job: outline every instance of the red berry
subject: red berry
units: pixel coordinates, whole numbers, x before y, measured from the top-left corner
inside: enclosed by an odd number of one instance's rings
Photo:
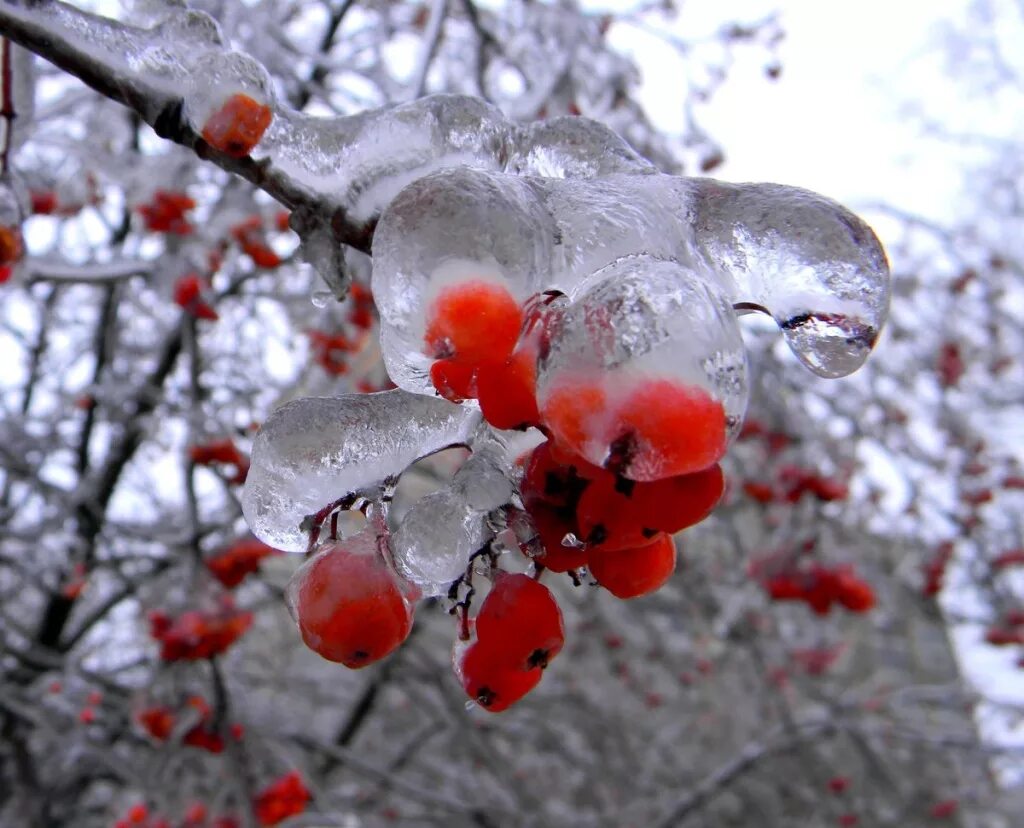
[[[715,465],[699,472],[646,483],[608,476],[592,482],[581,497],[576,511],[580,532],[589,545],[618,549],[647,545],[660,531],[672,534],[699,522],[708,516],[721,497],[724,487],[724,478],[719,466]]]
[[[642,596],[654,592],[666,583],[674,571],[676,560],[675,544],[670,536],[662,534],[648,545],[636,549],[609,550],[599,547],[590,550],[590,572],[598,583],[619,598],[625,599]]]
[[[726,450],[726,422],[723,406],[704,389],[668,380],[654,380],[639,386],[623,403],[619,417],[624,431],[615,438],[610,458],[604,467],[617,471],[632,479],[647,481],[696,472],[709,467],[721,459]]]
[[[520,489],[524,502],[528,506],[539,501],[557,508],[565,508],[574,511],[578,500],[588,482],[579,474],[576,466],[563,463],[558,459],[552,443],[546,442],[537,447],[530,455]],[[595,467],[588,466],[603,476],[609,474]],[[581,465],[586,461],[580,461]]]
[[[828,787],[831,792],[837,794],[842,794],[850,787],[850,781],[849,777],[841,776],[832,777],[828,782]]]
[[[518,302],[504,286],[492,282],[472,279],[442,288],[430,305],[427,315],[427,325],[424,339],[430,355],[439,358],[455,356],[462,361],[477,364],[502,363],[512,354],[522,326],[523,314]]]
[[[238,586],[247,575],[258,571],[260,562],[263,558],[280,554],[279,551],[254,538],[247,538],[236,542],[215,556],[206,560],[205,565],[212,575],[224,586],[230,589]]]
[[[254,804],[254,809],[259,826],[269,826],[276,825],[288,818],[301,813],[305,810],[310,794],[296,770],[276,780],[257,794]]]
[[[474,365],[452,357],[435,361],[431,367],[430,374],[432,384],[440,396],[452,402],[461,402],[466,399],[472,399],[476,397],[477,392],[476,381],[478,368]]]
[[[543,671],[538,667],[524,671],[508,666],[507,655],[498,648],[477,641],[466,649],[456,666],[457,674],[468,697],[490,712],[501,712],[522,698],[538,684]]]
[[[272,120],[272,112],[269,107],[256,101],[247,95],[238,93],[233,95],[218,109],[207,118],[202,130],[202,137],[208,144],[232,157],[240,158],[247,156],[258,143]]]
[[[305,644],[326,659],[354,669],[366,666],[388,655],[404,641],[412,628],[413,611],[394,574],[378,554],[353,551],[338,543],[324,551],[299,573],[295,601],[295,610],[301,634]]]
[[[561,383],[549,394],[542,407],[541,416],[544,425],[560,448],[583,457],[589,461],[603,461],[611,433],[608,421],[608,398],[601,383],[591,380],[570,380]]]
[[[562,650],[565,634],[562,614],[551,592],[542,584],[527,575],[498,572],[491,590],[486,597],[476,618],[477,638],[501,653],[509,666],[525,671],[537,667],[544,668]]]
[[[588,565],[589,553],[586,548],[572,547],[563,545],[562,540],[568,532],[576,535],[577,529],[572,515],[542,503],[534,503],[528,510],[545,552],[536,560],[547,568],[555,572],[566,572]]]
[[[725,414],[722,405],[702,388],[665,379],[645,380],[620,398],[613,398],[602,380],[592,378],[563,380],[547,397],[541,411],[543,423],[559,446],[609,470],[634,480],[649,481],[700,471],[714,464],[723,456],[726,446]]]
[[[536,376],[536,363],[527,351],[517,351],[502,365],[482,365],[477,376],[477,395],[483,416],[491,426],[501,429],[521,429],[539,424],[540,416],[537,406],[535,390]]]

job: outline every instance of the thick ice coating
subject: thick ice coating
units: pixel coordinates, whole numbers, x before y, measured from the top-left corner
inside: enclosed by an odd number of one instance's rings
[[[434,392],[428,374],[434,357],[423,340],[424,316],[439,285],[457,268],[464,277],[478,270],[480,279],[501,280],[517,300],[542,291],[560,291],[573,299],[605,277],[604,269],[615,262],[640,255],[673,261],[697,275],[729,304],[768,311],[780,325],[791,348],[806,366],[824,377],[848,375],[863,363],[876,339],[888,308],[889,274],[884,254],[874,234],[861,220],[836,203],[804,190],[772,184],[735,185],[656,174],[612,174],[598,178],[531,178],[462,167],[429,175],[402,191],[381,215],[374,242],[373,288],[382,314],[384,354],[393,378],[402,387],[418,393]]]
[[[542,416],[556,440],[596,465],[606,466],[634,480],[651,480],[698,471],[718,461],[743,420],[748,392],[746,356],[733,308],[716,280],[706,271],[648,257],[627,257],[596,273],[547,328],[548,345],[538,362],[537,400]]]
[[[243,513],[252,531],[261,541],[280,549],[297,552],[305,550],[308,536],[299,528],[304,518],[346,494],[377,485],[389,476],[400,474],[416,460],[447,447],[466,443],[479,419],[478,414],[439,399],[411,395],[398,389],[366,395],[348,395],[336,398],[304,398],[286,404],[273,413],[263,425],[254,442],[250,468],[242,499]]]
[[[728,421],[738,427],[746,408],[748,393],[746,356],[735,313],[727,296],[708,272],[644,256],[627,257],[597,272],[551,326],[549,333],[550,344],[538,367],[538,400],[541,408],[561,382],[599,373],[623,391],[627,383],[663,379],[701,388],[723,404]]]
[[[418,586],[426,596],[444,595],[452,582],[465,572],[472,554],[481,548],[492,535],[487,523],[488,513],[509,502],[513,495],[506,455],[499,445],[478,445],[474,453],[458,470],[449,485],[422,498],[413,505],[391,537],[390,545],[395,566],[401,575]]]
[[[766,308],[781,327],[792,350],[809,369],[824,377],[843,377],[860,367],[873,347],[889,309],[889,269],[883,249],[874,233],[863,221],[837,203],[806,190],[774,184],[727,184],[710,180],[697,181],[695,240],[714,268],[729,273],[737,285],[733,301],[754,303]]]

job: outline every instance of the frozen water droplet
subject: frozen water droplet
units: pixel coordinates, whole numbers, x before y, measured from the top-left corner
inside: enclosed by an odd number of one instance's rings
[[[681,266],[677,263],[636,256],[622,259],[590,276],[575,299],[560,311],[550,325],[550,346],[539,362],[538,401],[542,408],[554,390],[567,380],[592,378],[602,384],[613,409],[617,399],[633,392],[639,383],[665,378],[685,386],[702,388],[723,405],[731,437],[738,430],[745,412],[748,395],[746,354],[730,300],[710,273]],[[597,448],[591,462],[602,463]]]
[[[269,417],[255,438],[250,468],[242,498],[244,516],[255,535],[269,545],[289,551],[304,551],[307,538],[300,528],[303,518],[348,493],[374,486],[390,476],[399,475],[417,459],[452,445],[466,444],[480,417],[474,412],[439,399],[393,391],[364,395],[351,395],[335,398],[306,398],[287,403]]]
[[[325,308],[335,299],[334,294],[329,291],[314,291],[311,296],[311,301],[314,306],[318,308]]]
[[[697,242],[714,266],[733,278],[736,288],[734,301],[756,303],[766,308],[781,327],[791,349],[808,368],[824,377],[845,376],[861,366],[874,345],[889,308],[889,269],[883,249],[871,229],[855,215],[833,201],[801,189],[772,184],[733,185],[703,179],[696,202]]]
[[[269,104],[272,100],[272,86],[266,71],[258,61],[242,53],[211,50],[191,61],[184,97],[184,114],[195,130],[201,133],[211,116],[220,109],[232,95],[243,94],[259,104]]]
[[[434,393],[428,377],[431,360],[424,352],[425,314],[440,288],[466,279],[502,284],[520,303],[541,289],[541,280],[550,270],[552,236],[550,220],[528,182],[521,178],[461,167],[423,178],[403,190],[382,215],[375,234],[373,246],[373,290],[382,321],[382,348],[389,373],[399,386],[418,393]]]
[[[343,249],[329,226],[322,222],[315,220],[306,224],[300,224],[300,244],[299,253],[307,264],[314,268],[328,289],[328,293],[340,302],[347,296],[351,280],[347,267]]]
[[[448,486],[422,498],[413,505],[392,537],[391,547],[396,569],[406,578],[420,587],[428,595],[443,595],[452,582],[464,573],[472,555],[486,544],[492,534],[487,522],[488,513],[509,502],[514,492],[505,447],[498,440],[489,438],[486,429],[474,441],[474,452],[458,470]]]
[[[411,507],[391,536],[391,550],[396,569],[405,578],[420,587],[425,595],[434,596],[446,593],[451,583],[464,573],[472,554],[482,547],[488,539],[485,513],[469,508],[459,492],[447,488],[423,497]]]

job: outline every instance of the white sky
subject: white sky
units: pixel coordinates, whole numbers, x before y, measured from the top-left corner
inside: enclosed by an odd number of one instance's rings
[[[945,107],[949,82],[939,59],[928,53],[935,41],[937,24],[964,9],[965,0],[761,0],[733,0],[726,11],[754,19],[768,9],[779,8],[786,36],[780,48],[783,77],[774,83],[765,79],[763,57],[753,49],[739,49],[729,79],[701,112],[702,122],[726,149],[726,162],[713,175],[736,181],[770,180],[815,190],[852,206],[882,200],[937,218],[949,215],[960,180],[948,171],[956,165],[954,149],[933,147],[925,158],[919,153],[920,129],[899,114],[904,103],[925,99],[940,111]],[[669,48],[658,44],[652,36],[621,34],[643,67],[645,99],[659,127],[679,130],[683,112],[671,102],[679,98],[677,75],[679,64]],[[675,28],[688,32],[721,21],[724,12],[721,2],[687,2]]]

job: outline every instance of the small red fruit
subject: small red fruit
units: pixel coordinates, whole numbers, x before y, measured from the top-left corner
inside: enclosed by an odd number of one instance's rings
[[[564,644],[565,631],[561,612],[550,590],[542,584],[525,574],[511,574],[498,571],[491,590],[486,597],[476,618],[476,630],[478,639],[497,651],[510,667],[523,671],[538,667],[544,668],[561,650]]]
[[[472,279],[444,287],[432,301],[427,313],[427,323],[424,339],[430,355],[437,358],[457,357],[461,361],[476,365],[502,363],[511,355],[519,335],[523,320],[523,312],[515,298],[504,286],[488,281]]]
[[[662,534],[649,544],[636,549],[608,550],[600,547],[590,550],[590,571],[597,582],[618,598],[627,599],[642,596],[654,592],[666,583],[673,573],[676,562],[676,552],[674,542],[670,536]]]
[[[467,648],[456,666],[457,675],[468,697],[490,712],[501,712],[522,698],[538,684],[542,676],[542,670],[538,667],[523,671],[509,666],[505,654],[497,647],[477,641]]]
[[[522,429],[539,424],[540,420],[535,391],[536,377],[536,363],[527,351],[516,351],[503,365],[482,365],[477,376],[477,395],[483,416],[491,426],[500,429]]]
[[[625,430],[617,436],[606,468],[619,472],[632,479],[647,481],[696,472],[707,468],[720,460],[726,450],[726,422],[723,406],[704,389],[669,380],[654,380],[639,386],[623,403],[619,417]]]
[[[562,545],[562,541],[566,534],[571,533],[576,534],[578,530],[572,515],[541,502],[529,505],[528,512],[536,528],[540,540],[544,548],[544,554],[537,559],[543,566],[555,572],[567,572],[587,565],[589,560],[589,551],[585,548]]]
[[[378,554],[353,550],[340,543],[322,552],[299,575],[298,587],[295,593],[295,611],[302,638],[308,646],[327,660],[339,662],[353,669],[364,667],[388,655],[406,639],[412,627],[413,611],[394,574]]]
[[[202,137],[208,144],[232,157],[241,158],[249,155],[252,150],[259,142],[271,122],[273,116],[270,108],[245,94],[237,93],[228,98],[224,104],[207,118],[202,130]]]
[[[462,402],[463,400],[475,398],[477,392],[476,385],[477,367],[470,363],[454,358],[436,360],[431,367],[430,374],[432,384],[440,396],[452,402]]]
[[[253,805],[259,826],[271,826],[276,825],[288,818],[303,812],[311,796],[303,781],[301,775],[295,770],[265,787],[257,796]]]
[[[580,531],[584,540],[593,546],[611,549],[633,548],[648,544],[660,531],[672,534],[700,522],[708,516],[720,499],[724,489],[724,479],[720,467],[716,465],[699,472],[646,483],[608,476],[592,482],[581,497],[576,512]]]

